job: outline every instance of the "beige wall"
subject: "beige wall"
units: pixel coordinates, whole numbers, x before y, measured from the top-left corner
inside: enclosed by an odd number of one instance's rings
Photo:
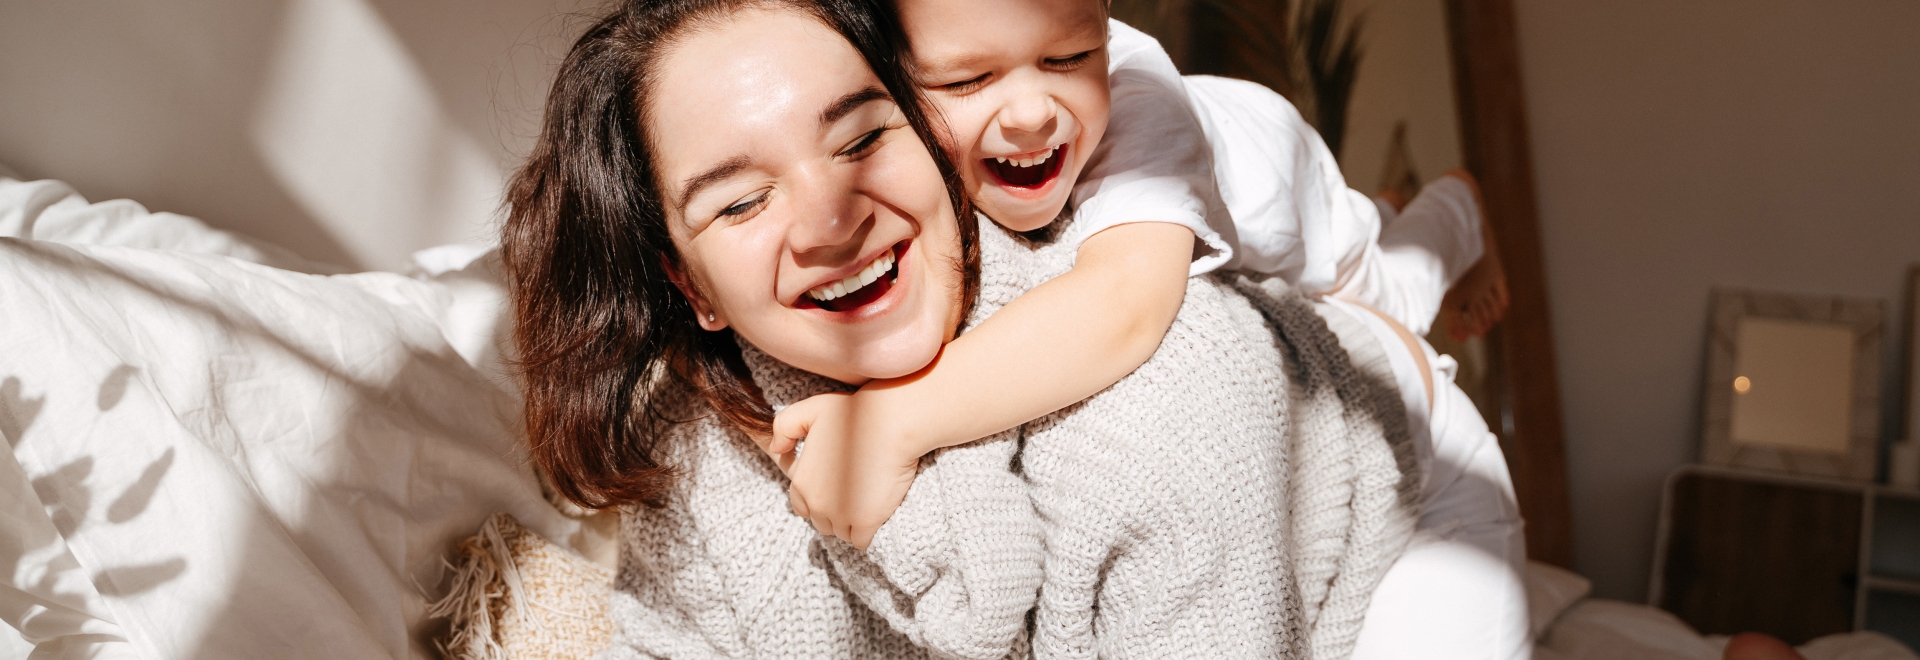
[[[1425,182],[1463,164],[1454,94],[1444,3],[1439,0],[1348,0],[1342,8],[1349,20],[1358,15],[1364,20],[1363,57],[1351,99],[1340,165],[1350,187],[1372,195],[1377,193],[1395,125],[1402,120],[1408,124],[1407,143],[1414,169]]]
[[[593,3],[582,0],[98,0],[61,2],[0,2],[0,159],[27,176],[66,179],[91,199],[134,198],[157,210],[189,214],[281,244],[314,259],[365,267],[400,268],[412,250],[447,242],[483,239],[490,233],[505,174],[529,142],[552,67],[581,23],[555,14]]]
[[[1522,0],[1517,9],[1572,473],[1579,569],[1595,580],[1600,595],[1644,597],[1660,483],[1667,471],[1696,457],[1708,289],[1717,285],[1897,299],[1908,263],[1920,261],[1920,36],[1920,5],[1904,0],[1813,2],[1770,0],[1555,2]],[[1887,406],[1896,406],[1894,351],[1888,347]]]

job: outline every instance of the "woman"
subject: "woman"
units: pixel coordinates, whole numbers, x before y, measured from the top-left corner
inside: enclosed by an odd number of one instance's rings
[[[950,166],[926,146],[934,132],[913,97],[880,6],[843,0],[772,2],[681,0],[628,4],[587,32],[561,67],[538,148],[514,183],[504,249],[513,283],[533,451],[563,494],[590,507],[625,505],[626,544],[612,608],[620,630],[609,657],[766,656],[825,657],[1184,655],[1217,657],[1340,656],[1350,649],[1371,589],[1407,540],[1414,483],[1398,396],[1347,360],[1371,364],[1381,351],[1351,319],[1331,312],[1326,321],[1288,291],[1192,279],[1181,314],[1153,360],[1103,394],[1009,433],[931,455],[902,505],[864,552],[821,534],[786,510],[785,478],[748,435],[765,432],[772,408],[824,391],[921,370],[959,330],[979,281],[976,319],[1070,265],[1071,254],[966,222]],[[854,276],[861,290],[821,304],[805,294]]]

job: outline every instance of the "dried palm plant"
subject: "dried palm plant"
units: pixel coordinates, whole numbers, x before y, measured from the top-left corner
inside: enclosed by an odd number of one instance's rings
[[[1187,71],[1248,79],[1268,86],[1293,101],[1336,155],[1340,153],[1349,102],[1363,53],[1361,45],[1365,21],[1364,13],[1343,21],[1344,0],[1300,0],[1297,9],[1291,0],[1114,0],[1114,16],[1159,37]]]
[[[1349,103],[1362,56],[1359,42],[1365,19],[1364,13],[1354,17],[1341,27],[1342,0],[1304,0],[1293,34],[1295,70],[1304,73],[1304,85],[1295,85],[1296,90],[1311,90],[1312,99],[1304,103],[1297,100],[1309,120],[1321,134],[1334,154],[1340,155]],[[1245,0],[1215,0],[1224,2]]]

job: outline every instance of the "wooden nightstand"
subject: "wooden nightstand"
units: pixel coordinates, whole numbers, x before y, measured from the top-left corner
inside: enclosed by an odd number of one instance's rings
[[[1879,631],[1920,649],[1920,491],[1863,483],[1705,466],[1688,466],[1677,471],[1667,480],[1659,526],[1649,602],[1677,615],[1704,634],[1767,633],[1797,645],[1826,634],[1860,630]]]

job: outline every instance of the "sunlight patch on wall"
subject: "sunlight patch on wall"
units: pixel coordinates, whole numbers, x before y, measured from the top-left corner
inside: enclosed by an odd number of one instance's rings
[[[252,119],[251,136],[262,157],[293,196],[367,266],[380,269],[402,269],[410,252],[438,244],[486,239],[501,196],[504,173],[493,157],[451,119],[434,96],[432,85],[377,13],[361,0],[292,0]]]

